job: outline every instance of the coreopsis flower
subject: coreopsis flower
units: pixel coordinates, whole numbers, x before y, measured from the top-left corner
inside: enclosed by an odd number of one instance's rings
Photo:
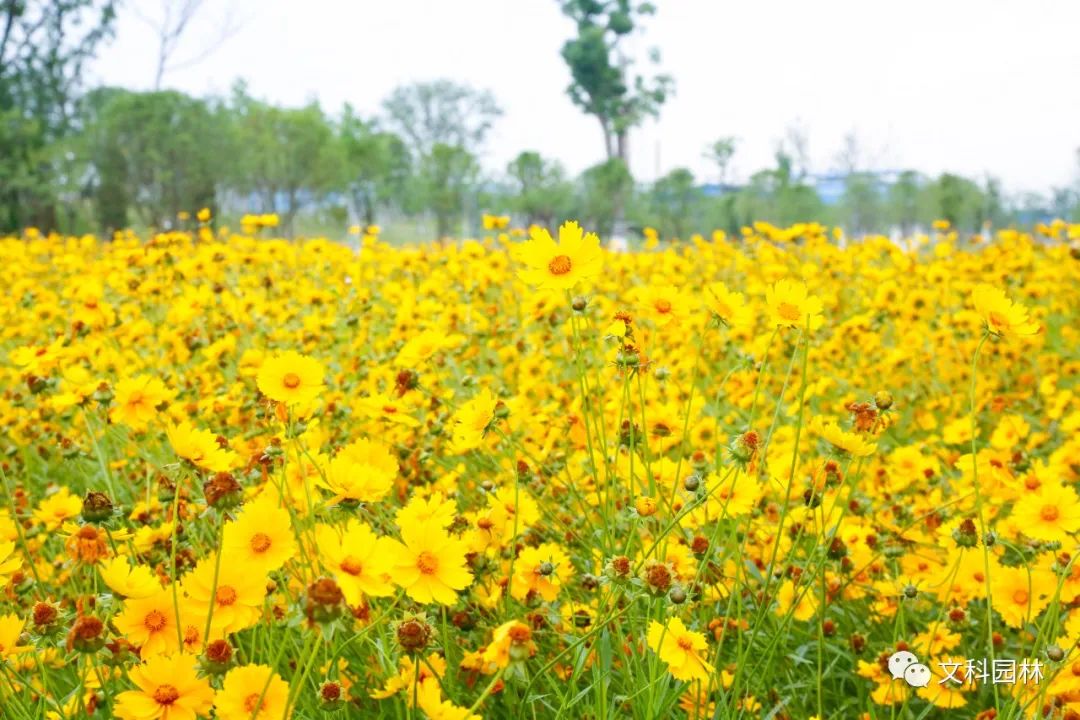
[[[334,494],[330,501],[331,504],[342,501],[377,502],[388,494],[399,471],[398,461],[384,444],[365,438],[360,438],[341,449],[330,462],[324,478],[318,478],[316,482]]]
[[[530,593],[534,593],[547,603],[555,600],[560,590],[573,574],[573,567],[567,554],[556,543],[543,543],[536,547],[526,547],[519,554],[514,563],[514,576],[511,585],[511,595],[518,600],[526,598]]]
[[[644,288],[641,294],[641,305],[645,316],[650,318],[656,325],[661,327],[684,321],[691,317],[700,305],[699,301],[692,295],[672,285],[655,286],[651,285]]]
[[[225,676],[221,689],[216,694],[214,701],[215,716],[220,720],[288,720],[291,716],[291,711],[286,714],[289,698],[289,686],[270,666],[253,664],[233,668]]]
[[[392,574],[396,544],[391,538],[377,537],[368,525],[354,518],[349,520],[344,530],[323,524],[316,526],[316,540],[320,559],[324,567],[331,573],[341,589],[348,604],[352,606],[360,606],[365,597],[383,597],[393,593]]]
[[[161,584],[150,568],[144,565],[130,565],[128,559],[123,556],[117,556],[100,564],[98,570],[102,579],[112,592],[122,598],[133,598],[137,599],[149,597],[161,589]]]
[[[704,635],[687,629],[680,618],[673,617],[666,626],[654,620],[650,624],[647,636],[647,644],[667,665],[672,676],[681,681],[706,680],[715,671],[705,658],[707,643]]]
[[[14,614],[0,615],[0,660],[26,652],[32,648],[19,645],[19,640],[26,622]]]
[[[176,393],[168,388],[160,379],[145,374],[120,380],[113,389],[114,395],[109,415],[112,422],[126,425],[135,430],[144,430],[158,414],[160,408],[174,398]]]
[[[69,556],[73,561],[89,565],[93,565],[110,556],[109,544],[105,531],[93,525],[89,524],[79,526],[74,523],[67,523],[64,527],[64,532],[66,536],[64,546]]]
[[[278,504],[278,500],[271,493],[264,493],[245,506],[237,518],[225,525],[222,550],[231,563],[236,563],[251,572],[264,574],[280,568],[297,553],[297,546],[292,531],[289,513]]]
[[[42,523],[47,531],[54,531],[67,521],[80,515],[82,510],[82,498],[72,493],[65,485],[51,495],[47,497],[39,503],[33,514],[35,520]]]
[[[2,585],[15,573],[21,568],[22,564],[21,556],[17,553],[15,541],[0,541],[0,585]]]
[[[390,398],[387,394],[381,393],[372,396],[361,398],[356,401],[356,408],[369,417],[409,427],[418,427],[422,423],[412,414],[415,410],[399,400]]]
[[[840,452],[853,457],[868,457],[876,451],[876,443],[866,440],[859,434],[843,430],[834,422],[819,421],[814,423],[821,437],[833,447]]]
[[[205,617],[213,605],[212,627],[226,635],[254,625],[260,617],[266,592],[266,576],[246,566],[233,562],[223,556],[219,564],[215,555],[211,555],[197,562],[195,567],[182,578],[181,587],[186,597],[183,603],[185,617],[189,608],[192,615]],[[215,565],[217,576],[215,589]]]
[[[752,311],[743,293],[730,291],[723,282],[715,282],[706,285],[704,295],[705,305],[714,317],[731,327],[746,327],[753,324]]]
[[[465,336],[458,334],[449,334],[436,330],[425,330],[411,337],[399,351],[395,359],[395,365],[402,368],[417,369],[421,367],[430,359],[441,351],[458,346],[465,340]]]
[[[1028,622],[1037,617],[1050,603],[1058,582],[1050,571],[1041,568],[1017,567],[1009,567],[995,563],[990,572],[992,607],[1010,627],[1021,628]]]
[[[504,669],[511,661],[518,662],[526,660],[534,655],[537,650],[536,644],[533,640],[531,628],[526,624],[516,620],[511,620],[501,625],[494,630],[492,640],[484,649],[481,656],[484,663]]]
[[[821,300],[815,297],[809,296],[806,284],[799,280],[784,279],[777,282],[766,291],[766,299],[772,324],[779,327],[793,327],[814,330],[823,324]]]
[[[1048,482],[1041,485],[1036,491],[1023,493],[1013,507],[1011,517],[1023,534],[1031,538],[1046,541],[1065,542],[1069,536],[1080,530],[1080,500],[1073,489],[1057,482]]]
[[[258,372],[256,381],[259,389],[266,397],[288,406],[309,403],[317,398],[324,388],[324,369],[321,363],[315,359],[290,350],[276,355],[264,361]]]
[[[583,280],[593,279],[602,272],[603,256],[598,237],[593,233],[585,233],[577,222],[568,221],[559,228],[559,243],[555,243],[547,229],[534,226],[530,231],[530,240],[516,246],[515,250],[518,259],[525,267],[518,271],[519,278],[526,283],[539,289],[569,290]]]
[[[153,594],[142,598],[128,598],[124,602],[122,611],[115,616],[113,623],[128,641],[140,648],[139,653],[143,659],[160,654],[178,651],[180,646],[179,621],[176,610],[172,588],[161,588]]]
[[[397,511],[395,518],[399,526],[411,523],[416,524],[425,524],[429,523],[441,528],[446,528],[453,522],[457,514],[457,505],[451,500],[447,500],[441,492],[437,491],[427,498],[415,496],[402,508]]]
[[[197,429],[188,421],[166,427],[166,434],[174,451],[177,455],[204,470],[212,472],[226,472],[237,466],[240,460],[236,453],[223,447],[218,443],[217,436],[209,430]]]
[[[451,446],[453,452],[460,453],[479,447],[488,428],[494,419],[495,411],[498,399],[489,389],[484,388],[478,395],[461,405],[453,417],[453,432]]]
[[[199,677],[197,673],[197,661],[194,656],[181,653],[158,655],[130,669],[127,675],[138,689],[117,694],[113,714],[121,720],[177,720],[184,718],[207,717],[213,707],[214,691],[207,680]]]
[[[399,672],[387,680],[383,687],[369,693],[373,699],[381,700],[389,698],[399,693],[403,693],[406,704],[412,707],[413,699],[411,690],[415,685],[422,688],[429,684],[434,684],[437,688],[440,678],[445,677],[447,668],[445,659],[439,653],[432,653],[424,658],[423,662],[418,664],[412,656],[403,656],[399,662]]]
[[[1003,290],[987,284],[979,284],[972,291],[972,301],[976,311],[983,318],[988,332],[998,336],[1016,335],[1027,336],[1038,334],[1040,328],[1039,324],[1030,318],[1028,309],[1021,304],[1009,300]]]
[[[407,522],[401,526],[402,543],[395,543],[395,564],[391,574],[395,582],[404,589],[409,597],[420,603],[436,602],[445,605],[453,604],[457,599],[457,591],[464,589],[474,580],[467,567],[468,544],[435,525]]]

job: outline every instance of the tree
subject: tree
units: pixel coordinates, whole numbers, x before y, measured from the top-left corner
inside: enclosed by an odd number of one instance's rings
[[[688,169],[679,168],[672,171],[655,183],[650,196],[650,204],[656,216],[656,222],[663,234],[670,237],[685,238],[695,227],[700,218],[700,204],[703,198],[701,191],[697,188],[693,174]]]
[[[193,65],[205,59],[224,44],[240,27],[231,12],[221,21],[214,23],[215,31],[212,37],[203,39],[202,49],[185,60],[178,62],[173,61],[173,57],[178,49],[185,34],[190,28],[192,20],[204,9],[205,0],[159,0],[161,10],[160,15],[155,16],[144,13],[138,6],[131,8],[138,18],[150,27],[157,38],[158,44],[153,88],[157,90],[161,88],[162,81],[166,72]]]
[[[143,224],[158,228],[168,227],[179,212],[215,206],[220,158],[224,154],[220,129],[221,119],[207,102],[173,91],[137,93],[124,91],[106,90],[102,101],[102,91],[95,91],[92,100],[101,107],[94,114],[93,123],[86,131],[87,156],[93,169],[92,185],[98,219],[103,227],[116,229],[127,225],[129,208],[135,210]]]
[[[101,42],[110,36],[115,18],[115,0],[53,0],[49,2],[28,2],[24,0],[3,0],[0,4],[0,229],[14,229],[29,223],[51,228],[57,225],[53,188],[58,142],[73,130],[73,116],[84,65]]]
[[[270,106],[252,98],[240,86],[234,94],[232,113],[233,127],[239,140],[237,161],[233,165],[235,187],[258,198],[264,211],[281,213],[284,229],[288,233],[292,232],[295,217],[299,210],[315,201],[341,177],[340,158],[334,129],[317,103],[298,108],[281,108]]]
[[[558,162],[545,160],[537,152],[521,152],[508,166],[507,172],[511,179],[515,193],[512,202],[513,209],[525,216],[526,225],[537,224],[550,227],[554,225],[561,219],[572,200],[573,192],[572,185],[566,180],[564,170]]]
[[[494,122],[503,113],[489,91],[480,91],[446,80],[437,80],[432,82],[420,82],[397,88],[382,102],[387,124],[410,143],[417,157],[429,156],[436,145],[455,146],[472,153],[477,152]]]
[[[375,122],[365,122],[356,116],[351,106],[346,104],[339,129],[344,174],[343,183],[358,218],[367,225],[375,224],[377,208],[384,205],[395,204],[400,207],[405,204],[405,195],[412,172],[412,161],[407,147],[400,137],[391,132],[379,130]]]
[[[587,225],[595,228],[603,236],[611,236],[618,222],[621,222],[622,200],[633,190],[633,179],[624,162],[618,158],[614,158],[588,168],[581,176],[581,192],[582,206],[580,214],[586,221]]]
[[[900,228],[901,235],[908,237],[913,231],[916,225],[921,220],[920,205],[920,192],[922,181],[918,173],[912,170],[907,170],[900,173],[896,180],[889,188],[887,192],[887,213],[889,221]]]
[[[453,235],[465,209],[468,195],[474,188],[479,170],[475,158],[462,147],[438,143],[422,159],[420,169],[420,186],[424,203],[436,216],[436,238],[442,240]]]
[[[570,70],[572,80],[568,90],[571,100],[585,112],[597,118],[602,131],[606,156],[609,160],[617,158],[629,166],[628,133],[647,117],[655,117],[673,88],[673,81],[669,76],[661,74],[648,78],[631,72],[633,61],[627,54],[624,43],[644,17],[654,14],[656,9],[647,1],[633,6],[630,0],[561,0],[562,12],[577,23],[577,36],[563,44],[562,55]],[[660,59],[655,49],[650,52],[650,58],[655,64]]]
[[[730,163],[736,151],[736,138],[728,136],[718,139],[709,146],[704,153],[704,157],[713,163],[717,169],[717,181],[720,186],[724,186],[727,181],[727,175]]]

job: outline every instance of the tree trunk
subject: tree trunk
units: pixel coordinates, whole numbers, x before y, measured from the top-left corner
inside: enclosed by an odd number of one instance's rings
[[[608,119],[598,116],[599,121],[602,129],[604,140],[606,156],[608,160],[612,159],[615,155],[612,135]]]

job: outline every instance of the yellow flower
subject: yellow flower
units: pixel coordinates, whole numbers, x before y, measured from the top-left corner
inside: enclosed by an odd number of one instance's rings
[[[420,524],[430,523],[440,528],[446,528],[452,523],[457,513],[457,508],[455,502],[446,500],[443,493],[436,491],[427,499],[414,496],[406,506],[397,511],[396,520],[399,526],[411,523]]]
[[[129,670],[128,676],[138,689],[119,693],[113,711],[119,720],[177,720],[199,716],[207,717],[213,706],[214,692],[208,681],[197,676],[197,659],[191,655],[177,653],[169,655],[158,655]]]
[[[52,531],[57,529],[66,521],[79,515],[82,510],[82,499],[72,494],[67,487],[61,487],[58,491],[43,500],[34,511],[34,518],[43,524],[46,530]]]
[[[350,606],[361,606],[365,596],[381,597],[393,594],[392,571],[397,545],[391,538],[377,537],[368,525],[352,517],[344,530],[321,524],[316,527],[316,540],[321,561],[337,582]]]
[[[12,541],[0,541],[0,585],[4,584],[13,574],[21,568],[22,564],[21,556],[16,553],[16,544]]]
[[[297,547],[291,528],[289,512],[279,506],[277,499],[271,493],[264,493],[244,507],[237,519],[225,525],[222,549],[230,563],[235,563],[251,572],[264,574],[280,568],[296,553]]]
[[[391,574],[394,581],[405,590],[409,597],[420,603],[436,602],[445,605],[453,604],[457,599],[457,591],[468,587],[474,578],[467,568],[466,556],[468,549],[466,542],[450,535],[440,528],[429,523],[407,522],[401,526],[402,543],[395,543],[396,553],[395,565]]]
[[[793,327],[814,330],[822,325],[822,303],[818,298],[809,296],[805,283],[799,280],[784,279],[779,281],[766,291],[766,300],[770,312],[772,324],[779,327]]]
[[[197,212],[197,220],[204,223],[209,221],[212,215],[209,208],[204,207]]]
[[[451,450],[455,453],[461,453],[479,447],[488,428],[494,418],[495,408],[499,400],[485,387],[479,394],[459,407],[453,418],[454,423]]]
[[[484,663],[501,668],[505,667],[512,661],[524,661],[536,653],[537,647],[532,638],[531,628],[526,624],[516,620],[511,620],[501,625],[494,630],[492,640],[484,650],[481,657]]]
[[[386,446],[366,438],[361,438],[341,449],[329,464],[325,480],[317,478],[317,483],[334,493],[331,504],[344,500],[364,502],[377,502],[389,492],[398,473],[399,467],[397,460]]]
[[[217,568],[218,575],[215,589],[214,582],[216,555],[210,555],[197,563],[195,568],[184,576],[181,587],[186,595],[184,609],[190,608],[193,616],[206,618],[213,604],[212,627],[227,635],[256,624],[261,614],[266,590],[266,575],[250,567],[231,561],[224,556]]]
[[[217,720],[287,720],[292,714],[285,715],[289,697],[289,686],[271,667],[264,665],[247,665],[231,669],[225,676],[221,690],[217,692],[214,702]]]
[[[133,644],[140,647],[140,657],[148,658],[159,654],[173,652],[179,649],[178,626],[179,622],[175,608],[172,588],[160,588],[155,593],[144,598],[129,598],[124,602],[123,610],[112,620],[121,634]]]
[[[145,375],[122,379],[115,386],[110,418],[113,422],[127,425],[135,430],[143,430],[157,416],[159,407],[172,400],[177,393],[168,389],[160,379]]]
[[[973,289],[972,300],[976,310],[982,317],[989,333],[1000,336],[1010,335],[1027,336],[1038,334],[1040,327],[1038,323],[1030,319],[1028,310],[1022,305],[1009,300],[1003,290],[987,284],[979,284]]]
[[[1021,628],[1026,623],[1035,619],[1050,603],[1057,581],[1051,572],[1039,568],[1017,567],[1010,567],[997,564],[990,573],[991,581],[992,607],[1010,627]]]
[[[104,582],[116,595],[122,598],[132,598],[139,599],[148,597],[161,590],[161,584],[151,570],[143,565],[130,566],[126,557],[117,556],[99,565],[99,571]]]
[[[861,435],[841,429],[836,423],[815,420],[814,424],[822,438],[840,452],[855,457],[868,457],[876,452],[876,443],[865,440]]]
[[[1035,492],[1024,494],[1014,506],[1011,517],[1023,534],[1037,540],[1065,542],[1069,536],[1080,530],[1080,500],[1074,490],[1059,483],[1051,481],[1045,483]]]
[[[25,622],[14,614],[0,615],[0,659],[25,652],[31,648],[18,644]]]
[[[645,314],[653,320],[656,325],[662,327],[672,323],[683,321],[690,317],[699,305],[695,298],[672,285],[650,286],[644,289],[642,303]]]
[[[714,282],[705,287],[705,302],[710,312],[725,324],[732,327],[745,327],[753,324],[751,309],[742,293],[730,291],[723,282]]]
[[[666,663],[671,674],[676,679],[685,681],[700,680],[707,680],[715,669],[705,660],[703,654],[707,647],[705,636],[700,633],[688,630],[678,617],[670,619],[666,627],[657,621],[652,621],[648,629],[647,640],[648,646]]]
[[[384,393],[358,399],[357,408],[367,416],[410,427],[419,427],[422,423],[412,415],[413,410],[400,401],[392,399]]]
[[[428,330],[419,333],[410,338],[399,351],[395,359],[395,364],[399,367],[414,369],[422,367],[429,359],[442,350],[459,345],[465,338],[461,335],[448,335],[443,332],[434,330]]]
[[[266,360],[260,368],[257,377],[258,388],[266,397],[289,406],[312,402],[324,390],[324,368],[317,360],[293,351],[286,351]]]
[[[518,600],[524,599],[531,593],[536,593],[543,601],[551,602],[555,600],[560,590],[573,574],[573,567],[566,553],[555,543],[543,543],[536,547],[526,547],[520,553],[514,564],[514,575],[511,587],[511,595]]]
[[[213,472],[227,472],[239,464],[239,455],[223,447],[218,443],[216,435],[209,430],[197,429],[189,422],[184,421],[178,424],[167,427],[166,433],[171,445],[178,456],[189,461],[198,467]]]
[[[594,233],[584,233],[578,222],[568,221],[560,227],[558,245],[545,228],[533,227],[530,231],[530,240],[515,247],[517,256],[525,267],[518,272],[518,276],[526,283],[539,289],[565,290],[572,288],[581,281],[596,277],[601,273],[603,257],[598,238]]]

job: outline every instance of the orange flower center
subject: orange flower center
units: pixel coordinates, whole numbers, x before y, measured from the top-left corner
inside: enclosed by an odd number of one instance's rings
[[[384,413],[393,414],[397,412],[397,407],[389,405],[385,405],[382,409]]]
[[[257,553],[264,553],[271,547],[272,541],[270,537],[263,533],[256,533],[251,537],[250,545],[252,550]]]
[[[655,302],[655,308],[659,313],[664,314],[670,313],[672,309],[672,305],[671,302],[665,299],[660,299]]]
[[[683,650],[688,652],[692,650],[692,645],[691,641],[689,637],[680,637],[677,641],[678,646]]]
[[[1016,604],[1021,605],[1026,605],[1029,599],[1029,595],[1027,591],[1022,589],[1014,592],[1012,598]]]
[[[995,312],[990,312],[988,318],[991,326],[997,329],[1007,327],[1009,323],[1006,317],[999,313]]]
[[[169,684],[165,684],[160,686],[153,692],[153,698],[158,704],[165,705],[170,705],[176,701],[180,696],[178,689],[174,686]]]
[[[218,605],[229,606],[235,603],[237,599],[237,592],[232,586],[222,586],[217,589],[216,594],[216,600]]]
[[[572,262],[569,256],[565,255],[558,255],[550,261],[548,268],[552,275],[564,275],[570,272],[572,268]]]
[[[244,705],[245,711],[250,714],[255,712],[257,709],[261,709],[262,705],[261,698],[261,693],[252,693],[245,698]]]
[[[1059,507],[1052,505],[1044,505],[1040,512],[1040,517],[1047,522],[1053,522],[1059,519],[1060,514]]]
[[[349,555],[343,559],[340,565],[341,570],[352,576],[358,576],[362,573],[363,567],[360,561],[353,556]]]
[[[417,566],[423,574],[430,575],[435,574],[438,570],[439,566],[439,562],[437,557],[429,551],[424,551],[419,554],[416,563]]]
[[[164,614],[157,610],[153,610],[145,616],[144,621],[145,627],[152,632],[156,632],[161,630],[167,625],[167,620]]]
[[[285,387],[289,389],[294,389],[300,386],[301,382],[301,378],[296,374],[292,372],[285,374],[282,381]]]
[[[797,322],[800,318],[800,310],[796,305],[786,302],[781,302],[778,307],[777,312],[779,316],[785,320],[792,322]]]

